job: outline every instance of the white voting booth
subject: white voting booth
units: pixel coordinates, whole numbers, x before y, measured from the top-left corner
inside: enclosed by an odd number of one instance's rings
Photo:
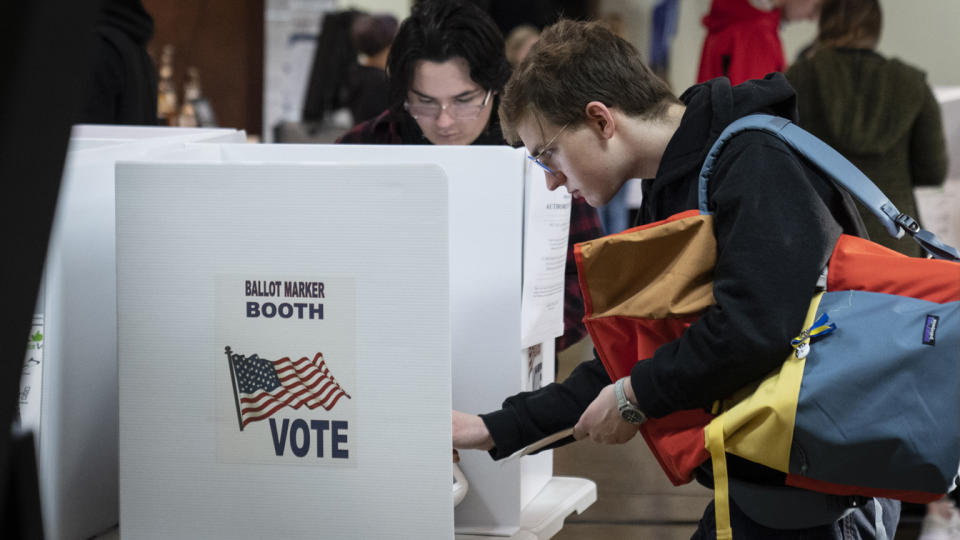
[[[378,538],[410,536],[416,522],[428,537],[449,537],[453,529],[449,484],[449,423],[450,389],[446,177],[437,166],[242,164],[121,164],[117,168],[118,294],[120,381],[120,537],[207,538]],[[230,371],[227,353],[262,362],[285,358],[317,366],[318,353],[343,396],[315,395],[324,406],[280,409],[276,415],[240,426],[233,388],[245,383]],[[356,220],[361,203],[371,212],[365,221]],[[402,493],[390,488],[399,482],[408,489]]]
[[[584,479],[552,479],[552,452],[495,463],[484,452],[461,452],[469,492],[454,513],[451,491],[450,408],[479,413],[497,409],[505,397],[553,381],[553,338],[562,332],[562,280],[570,196],[546,191],[542,176],[521,151],[504,147],[264,145],[198,144],[117,165],[117,230],[120,390],[120,531],[122,537],[224,537],[449,538],[481,534],[523,538],[553,535],[570,512],[583,510],[595,500],[595,485]],[[268,361],[278,370],[281,357],[316,365],[320,358],[345,395],[332,408],[282,407],[257,419],[244,416],[244,372]],[[327,294],[304,299],[299,285],[311,283]],[[539,229],[537,244],[524,246],[524,232]]]
[[[45,537],[53,539],[88,538],[118,523],[117,371],[114,190],[114,164],[118,158],[130,159],[197,141],[242,142],[245,134],[232,129],[208,129],[136,128],[116,126],[75,126],[68,150],[45,266],[25,359],[19,395],[17,429],[33,431],[35,435]]]

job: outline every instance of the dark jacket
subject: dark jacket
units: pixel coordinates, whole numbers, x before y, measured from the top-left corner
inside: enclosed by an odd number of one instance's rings
[[[376,67],[365,66],[355,63],[349,69],[346,83],[347,103],[354,121],[358,123],[375,118],[388,107],[389,101],[387,80],[385,71]]]
[[[839,151],[873,180],[901,212],[918,217],[913,187],[942,184],[946,176],[948,161],[940,108],[922,72],[896,59],[888,59],[870,50],[823,48],[812,56],[801,58],[787,71],[786,76],[797,91],[800,125]],[[893,239],[878,220],[869,215],[864,220],[871,240],[911,256],[921,256],[922,250],[911,238]]]
[[[148,14],[139,0],[107,0],[103,4],[96,28],[97,36],[93,47],[92,62],[84,90],[84,97],[77,120],[78,123],[155,125],[158,121],[157,112],[157,77],[155,67],[145,47],[153,35],[154,26],[152,17]]]
[[[790,342],[802,325],[818,276],[841,232],[862,235],[863,227],[852,200],[775,137],[763,132],[747,132],[731,139],[720,156],[710,184],[710,206],[715,216],[718,256],[714,279],[715,304],[677,340],[660,347],[651,359],[637,363],[632,370],[632,382],[640,407],[648,416],[660,417],[678,410],[704,408],[778,367],[790,350]],[[654,222],[697,206],[697,177],[707,152],[721,131],[733,120],[757,111],[793,118],[795,114],[795,94],[780,73],[761,81],[751,81],[733,88],[724,78],[691,87],[681,98],[687,107],[679,128],[667,146],[655,179],[645,180],[639,224]],[[564,382],[506,399],[503,409],[483,416],[497,446],[490,454],[499,459],[538,439],[574,425],[585,408],[610,381],[599,359],[582,363]]]

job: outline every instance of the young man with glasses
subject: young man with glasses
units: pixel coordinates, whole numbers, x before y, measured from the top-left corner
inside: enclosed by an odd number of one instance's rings
[[[563,382],[507,398],[501,410],[479,415],[453,411],[453,445],[455,449],[483,449],[497,460],[549,435],[573,427],[573,435],[556,444],[587,438],[603,444],[622,444],[635,436],[646,418],[710,406],[779,367],[802,323],[821,272],[840,233],[863,235],[863,225],[851,199],[772,134],[754,131],[733,136],[719,155],[711,177],[709,197],[718,248],[712,292],[716,302],[676,340],[661,346],[652,356],[635,364],[629,375],[612,384],[599,358],[584,362]],[[508,141],[524,143],[532,158],[546,170],[549,188],[563,187],[597,207],[609,201],[629,178],[644,178],[640,224],[652,223],[698,207],[698,174],[710,147],[724,128],[736,119],[755,112],[795,118],[796,94],[780,73],[734,87],[723,77],[689,88],[679,99],[644,65],[636,48],[596,23],[562,21],[547,29],[505,87],[500,109],[501,123]],[[812,538],[892,538],[899,516],[899,502],[883,499],[856,500],[762,482],[763,472],[731,465],[730,492],[734,537],[747,539]],[[694,538],[716,537],[712,501],[704,513]],[[713,475],[708,463],[697,470],[696,479],[710,488]],[[644,261],[636,260],[638,273]]]
[[[501,92],[510,74],[503,38],[493,20],[474,4],[457,0],[425,0],[415,4],[409,17],[401,24],[390,51],[387,66],[391,107],[375,118],[359,124],[339,139],[340,143],[374,144],[499,145],[505,145],[497,113]],[[573,244],[602,236],[602,228],[596,211],[582,200],[574,198],[571,211],[565,283],[564,334],[556,341],[556,350],[560,351],[581,340],[587,334],[582,322],[584,310],[573,258]]]

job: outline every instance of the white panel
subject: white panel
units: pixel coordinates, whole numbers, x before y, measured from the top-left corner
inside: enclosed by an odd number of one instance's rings
[[[531,502],[541,491],[553,477],[553,454],[552,449],[532,455],[525,456],[520,459],[521,475],[521,508],[526,509]],[[549,340],[539,345],[540,352],[539,357],[530,362],[530,356],[525,349],[522,363],[526,368],[526,389],[535,390],[555,381],[555,340]],[[539,362],[539,370],[535,367]]]
[[[125,538],[450,538],[453,534],[450,456],[450,366],[446,178],[435,166],[121,163],[117,173],[121,535]],[[219,459],[217,430],[222,421],[218,374],[226,368],[222,337],[227,334],[251,348],[304,349],[315,341],[328,342],[331,368],[351,393],[345,410],[338,404],[329,414],[351,411],[347,459],[337,465],[308,451],[302,462],[256,463]],[[276,278],[313,276],[331,283],[328,318],[337,321],[334,331],[357,334],[350,359],[350,336],[332,337],[328,327],[311,336],[301,321],[278,324],[274,335],[243,336],[241,321],[220,321],[224,309],[242,308],[243,293],[216,290],[225,275]],[[268,443],[265,459],[273,453],[269,430],[247,427],[243,434]],[[300,418],[324,412],[285,408],[276,417]],[[350,303],[349,288],[355,288],[355,317],[345,316],[340,308]],[[352,371],[341,369],[344,361],[353,361]]]
[[[65,165],[44,270],[42,303],[38,305],[44,317],[43,385],[38,443],[38,472],[42,496],[45,536],[50,539],[86,538],[118,523],[117,469],[117,400],[114,163],[119,159],[140,159],[159,149],[183,145],[185,141],[210,139],[244,141],[243,133],[229,129],[212,130],[118,126],[74,126],[74,134],[103,137],[99,139],[72,138]]]
[[[518,354],[520,350],[520,317],[524,152],[507,147],[432,146],[286,145],[220,145],[224,160],[237,162],[320,161],[382,163],[434,163],[441,166],[449,177],[450,201],[450,265],[451,341],[453,353],[453,407],[466,412],[481,413],[499,409],[504,398],[524,389]],[[461,452],[461,466],[470,484],[470,490],[456,509],[456,530],[514,530],[519,525],[521,505],[521,462],[496,463],[484,452]],[[356,220],[366,220],[366,212],[358,212]]]
[[[178,127],[82,124],[74,125],[71,132],[71,139],[111,139],[129,142],[139,140],[176,137],[188,140],[198,140],[222,142],[244,142],[243,132],[230,128],[200,128]]]

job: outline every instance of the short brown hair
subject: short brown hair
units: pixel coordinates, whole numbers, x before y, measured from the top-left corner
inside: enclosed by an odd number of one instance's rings
[[[821,4],[818,35],[816,42],[817,47],[838,47],[875,48],[880,36],[882,25],[882,12],[878,0],[826,0]]]
[[[512,144],[520,143],[515,125],[530,113],[543,118],[556,125],[583,122],[586,105],[592,101],[599,101],[612,108],[617,108],[629,115],[656,118],[662,117],[670,104],[680,103],[665,82],[656,75],[642,62],[639,51],[631,44],[613,33],[601,23],[562,20],[546,29],[505,86],[499,110],[504,136]]]

